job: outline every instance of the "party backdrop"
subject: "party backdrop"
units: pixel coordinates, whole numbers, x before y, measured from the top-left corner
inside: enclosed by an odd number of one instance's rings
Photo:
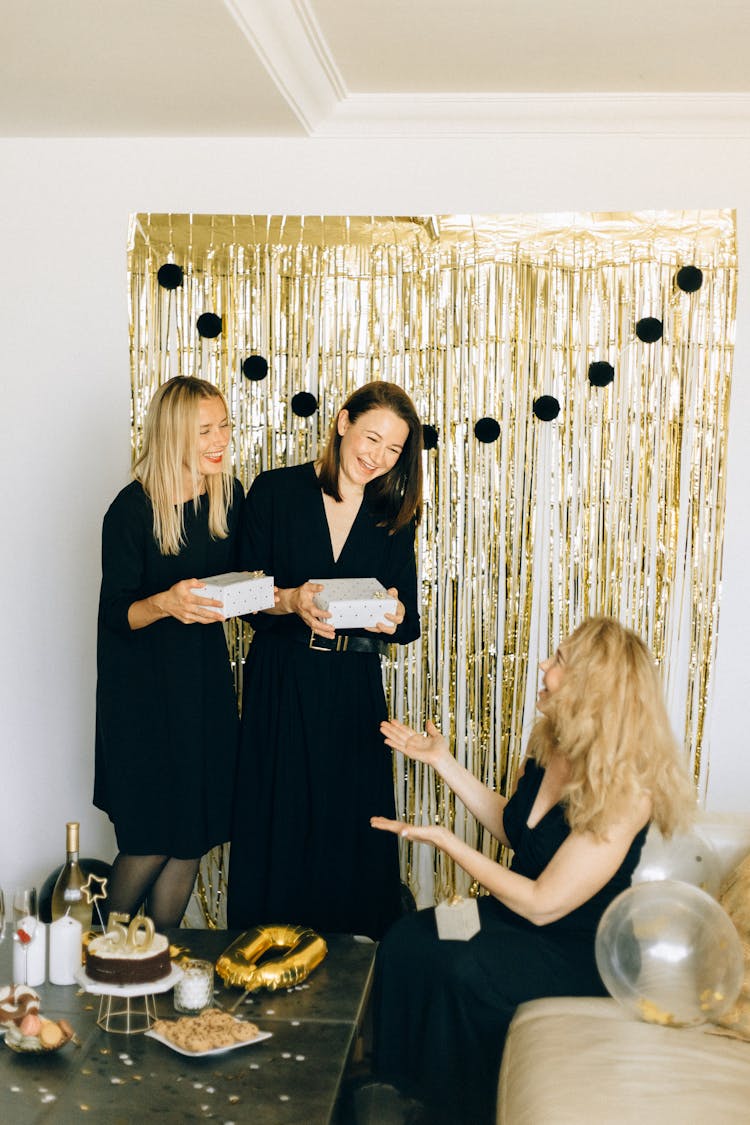
[[[534,712],[538,661],[591,612],[613,614],[645,636],[661,665],[672,720],[693,769],[698,795],[704,793],[710,761],[705,735],[718,623],[725,487],[725,458],[736,305],[735,213],[718,211],[662,213],[396,217],[133,215],[128,239],[133,451],[139,449],[145,408],[156,385],[173,375],[196,375],[218,384],[229,400],[234,430],[234,469],[247,487],[259,470],[314,458],[347,394],[369,379],[391,379],[410,393],[425,424],[425,512],[418,539],[423,638],[387,659],[384,670],[391,711],[418,728],[431,716],[451,738],[457,757],[489,784],[505,792],[512,786]],[[393,763],[399,807],[407,818],[448,823],[472,844],[494,855],[496,847],[429,771],[398,759]],[[405,844],[402,869],[421,906],[465,886],[466,880],[443,855]],[[214,924],[223,917],[225,854],[219,849],[204,862],[191,917]],[[238,680],[250,629],[231,625],[228,638]]]

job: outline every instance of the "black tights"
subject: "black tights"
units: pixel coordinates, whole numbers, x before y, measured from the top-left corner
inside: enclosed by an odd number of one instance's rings
[[[179,926],[188,904],[200,863],[200,859],[182,859],[161,855],[134,855],[119,853],[113,864],[106,903],[106,911],[124,913],[133,916],[144,902],[157,930]]]

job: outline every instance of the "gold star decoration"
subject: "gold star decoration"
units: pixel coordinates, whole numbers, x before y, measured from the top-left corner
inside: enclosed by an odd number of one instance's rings
[[[85,894],[88,905],[94,904],[98,900],[103,900],[108,896],[106,891],[108,880],[106,877],[100,877],[91,872],[86,882],[82,885],[81,890]],[[100,885],[98,890],[93,889],[94,884]]]

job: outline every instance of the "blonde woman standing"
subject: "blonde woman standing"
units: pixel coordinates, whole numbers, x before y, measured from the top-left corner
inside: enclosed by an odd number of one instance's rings
[[[180,925],[203,853],[228,839],[238,728],[237,705],[218,602],[193,593],[201,578],[235,569],[243,490],[227,471],[226,454],[230,440],[228,410],[221,393],[211,384],[189,376],[170,379],[155,392],[146,416],[143,449],[134,469],[134,480],[118,494],[104,518],[102,542],[102,579],[98,626],[95,805],[107,812],[114,825],[119,852],[113,866],[106,908],[133,915],[144,900],[157,928]]]
[[[432,1120],[479,1125],[495,1121],[495,1094],[505,1034],[518,1004],[542,996],[604,994],[593,954],[597,924],[608,904],[628,886],[651,821],[666,835],[690,821],[695,798],[669,725],[654,659],[639,637],[612,618],[587,619],[541,666],[544,678],[537,705],[540,712],[516,789],[509,799],[489,789],[456,761],[439,731],[431,723],[423,736],[394,721],[381,724],[388,746],[430,765],[488,831],[515,853],[509,869],[471,847],[441,825],[414,826],[374,817],[373,827],[440,848],[490,893],[478,901],[482,929],[468,942],[437,939],[433,910],[419,911],[393,926],[379,949],[375,983],[376,1065],[380,1076],[428,1104]]]

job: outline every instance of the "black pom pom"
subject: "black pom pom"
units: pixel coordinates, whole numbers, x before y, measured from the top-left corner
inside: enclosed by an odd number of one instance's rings
[[[429,424],[423,424],[422,428],[423,444],[423,448],[426,450],[430,450],[436,448],[438,444],[438,430],[433,426]]]
[[[474,427],[475,436],[481,443],[493,443],[500,437],[500,425],[494,418],[488,417],[483,417],[477,421]]]
[[[693,266],[684,266],[677,272],[675,280],[678,288],[687,293],[691,293],[696,291],[701,288],[703,279],[703,274],[700,268]]]
[[[636,334],[639,339],[646,343],[652,343],[660,339],[663,334],[663,325],[661,320],[651,317],[647,317],[639,320],[636,325]]]
[[[242,371],[245,377],[252,381],[261,381],[267,376],[268,370],[268,361],[261,355],[254,354],[247,357],[242,364]]]
[[[554,396],[544,395],[535,400],[533,406],[533,411],[536,417],[543,421],[550,421],[555,419],[560,412],[560,403]]]
[[[215,338],[222,332],[222,318],[214,313],[204,313],[199,316],[196,323],[197,330],[200,336],[206,338]]]
[[[163,289],[172,290],[182,286],[184,278],[184,273],[182,267],[175,263],[166,263],[160,267],[157,273],[157,282]]]
[[[589,381],[593,386],[600,387],[604,387],[613,381],[614,377],[614,369],[612,365],[605,361],[596,361],[589,364],[588,377]]]
[[[292,397],[291,406],[293,413],[299,417],[306,418],[314,414],[318,406],[318,402],[315,396],[308,392],[298,392]]]

